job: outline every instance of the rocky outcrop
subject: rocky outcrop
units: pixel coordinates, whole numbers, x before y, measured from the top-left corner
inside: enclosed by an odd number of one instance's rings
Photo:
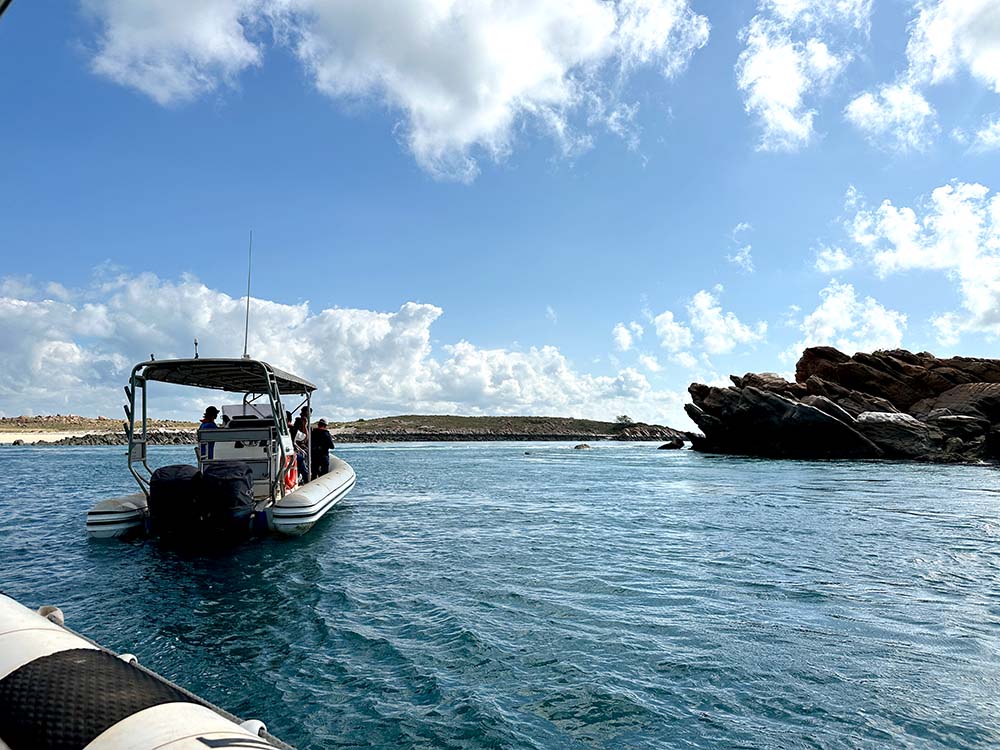
[[[67,437],[52,441],[41,440],[31,444],[34,446],[106,446],[127,445],[127,440],[124,432],[115,432],[113,433],[99,433]],[[194,431],[156,431],[148,433],[147,437],[149,445],[194,445],[196,441]]]
[[[850,356],[828,346],[806,349],[796,367],[794,383],[772,373],[730,376],[734,386],[726,388],[692,384],[689,389],[693,401],[684,408],[704,433],[693,438],[693,448],[703,451],[777,457],[897,458],[942,461],[972,461],[1000,457],[1000,360],[959,357],[940,359],[930,354],[895,350]]]
[[[686,407],[689,415],[704,430],[705,438],[695,438],[693,446],[696,450],[753,455],[788,457],[879,457],[883,452],[861,433],[845,422],[816,407],[774,392],[752,387],[720,389],[695,384],[690,390],[695,403]]]

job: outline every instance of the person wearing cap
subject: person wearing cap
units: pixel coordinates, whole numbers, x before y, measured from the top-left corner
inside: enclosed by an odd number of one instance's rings
[[[219,409],[213,406],[208,406],[205,411],[199,425],[199,430],[210,429],[219,429],[215,421],[219,414]],[[214,442],[201,442],[197,450],[203,460],[205,458],[210,459],[214,458]]]
[[[325,419],[320,419],[311,433],[311,460],[312,478],[314,479],[329,472],[330,466],[329,454],[335,447],[332,437],[327,428],[327,423]]]

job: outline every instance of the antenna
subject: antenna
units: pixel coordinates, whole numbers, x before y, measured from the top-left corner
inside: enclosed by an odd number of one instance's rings
[[[199,358],[198,347],[199,343],[197,337],[195,337],[194,340],[194,358],[197,359]]]
[[[248,262],[247,297],[246,313],[245,332],[244,347],[243,358],[249,358],[248,351],[248,338],[249,326],[250,304],[251,275],[252,259],[252,247],[253,233],[251,228],[249,235]]]

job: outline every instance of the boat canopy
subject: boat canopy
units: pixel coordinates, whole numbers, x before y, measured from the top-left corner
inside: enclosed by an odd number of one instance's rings
[[[239,393],[267,393],[269,376],[273,376],[278,392],[283,395],[292,394],[309,394],[316,390],[316,386],[307,380],[274,367],[260,360],[245,358],[198,358],[190,359],[152,360],[138,365],[135,372],[148,381],[157,381]]]

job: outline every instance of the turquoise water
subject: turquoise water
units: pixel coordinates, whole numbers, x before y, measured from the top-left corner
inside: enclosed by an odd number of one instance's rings
[[[150,541],[90,543],[84,535],[84,514],[95,499],[133,491],[117,448],[3,448],[0,454],[0,590],[29,605],[60,604],[70,626],[116,650],[136,653],[143,663],[243,717],[263,719],[273,733],[301,748],[996,748],[1000,742],[1000,471],[988,468],[837,462],[770,462],[655,450],[652,445],[596,445],[593,451],[574,451],[565,444],[453,444],[347,446],[338,453],[357,469],[360,482],[348,498],[304,538],[257,540],[211,555],[172,551]],[[190,448],[159,449],[165,463],[189,460]]]

